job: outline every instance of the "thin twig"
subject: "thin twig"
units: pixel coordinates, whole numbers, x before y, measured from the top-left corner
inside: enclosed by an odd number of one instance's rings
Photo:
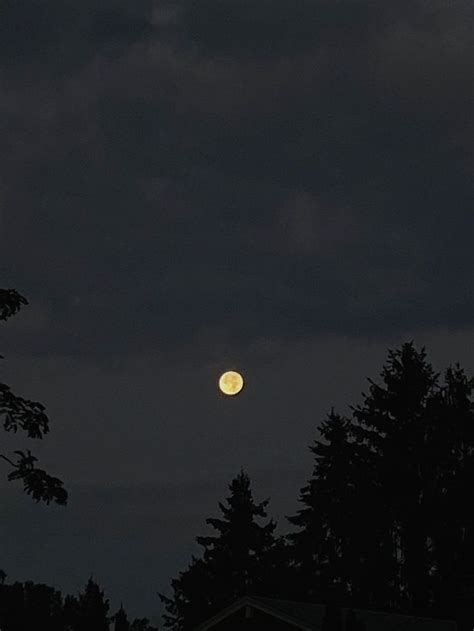
[[[14,467],[17,468],[18,468],[19,465],[10,460],[9,458],[1,454],[0,453],[0,458],[4,460]]]

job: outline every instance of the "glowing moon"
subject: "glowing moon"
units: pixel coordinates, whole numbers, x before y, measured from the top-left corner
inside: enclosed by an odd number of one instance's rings
[[[242,390],[244,383],[242,376],[238,372],[234,371],[228,371],[223,373],[219,379],[219,388],[224,394],[232,396],[238,394]]]

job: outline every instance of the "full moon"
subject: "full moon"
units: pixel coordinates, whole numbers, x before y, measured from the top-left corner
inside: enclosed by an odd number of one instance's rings
[[[223,373],[219,379],[219,387],[221,391],[225,394],[230,396],[238,394],[242,390],[244,383],[242,376],[238,372],[232,371],[228,371]]]

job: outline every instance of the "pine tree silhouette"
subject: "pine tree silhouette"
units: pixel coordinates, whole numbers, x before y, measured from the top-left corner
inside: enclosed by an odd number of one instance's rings
[[[474,407],[472,401],[474,379],[468,379],[462,369],[457,365],[446,370],[443,385],[432,402],[430,413],[433,421],[430,427],[429,442],[431,449],[426,458],[426,465],[431,473],[432,487],[431,491],[432,509],[429,516],[431,528],[430,539],[432,554],[434,600],[440,615],[447,617],[452,616],[454,610],[460,607],[464,611],[471,611],[471,629],[474,624],[473,608],[474,592],[470,587],[474,582],[471,578],[474,574],[474,522],[469,498],[474,484]]]
[[[0,585],[0,631],[23,631],[27,629],[46,629],[50,631],[100,631],[109,630],[109,620],[107,616],[108,604],[98,586],[91,578],[87,584],[85,590],[78,598],[67,594],[63,601],[61,592],[50,586],[29,581],[23,583],[17,582],[12,585]],[[158,631],[155,627],[151,626],[147,618],[137,619],[130,625],[122,605],[113,618],[115,627],[114,631]]]
[[[23,586],[25,619],[26,623],[26,628],[31,628],[35,626],[53,631],[62,631],[62,618],[63,604],[61,592],[45,584],[38,584],[28,581]]]
[[[266,508],[268,500],[255,505],[250,487],[250,478],[242,470],[230,485],[231,494],[226,500],[227,506],[220,502],[218,504],[224,518],[209,518],[205,521],[219,533],[215,536],[200,536],[195,539],[204,548],[203,557],[199,559],[193,558],[190,566],[185,572],[181,572],[179,578],[172,581],[174,597],[170,598],[160,594],[168,613],[164,615],[165,626],[183,630],[192,629],[205,619],[242,595],[258,592],[266,591],[262,578],[262,564],[267,566],[271,563],[269,553],[275,544],[274,531],[276,524],[271,520],[262,526],[255,520],[267,518]]]
[[[301,529],[286,536],[291,543],[293,561],[297,572],[301,598],[313,601],[325,602],[329,598],[336,598],[342,603],[356,594],[358,602],[370,603],[371,599],[370,588],[366,583],[370,579],[369,568],[369,549],[374,543],[373,534],[370,530],[367,517],[373,509],[376,491],[371,483],[371,474],[367,451],[363,446],[350,441],[350,421],[332,411],[320,427],[321,440],[316,440],[310,449],[315,457],[313,476],[305,487],[301,489],[299,501],[304,505],[295,515],[287,517],[288,521]]]
[[[287,519],[301,531],[289,534],[294,566],[299,572],[301,592],[305,597],[320,602],[332,593],[354,606],[452,618],[462,610],[463,619],[474,620],[471,608],[459,585],[474,575],[474,521],[469,498],[474,481],[474,410],[472,400],[473,380],[467,378],[458,365],[446,371],[443,385],[426,358],[425,348],[417,351],[412,343],[406,343],[398,350],[390,351],[378,384],[369,379],[369,393],[364,395],[362,404],[352,408],[352,419],[346,419],[332,412],[320,428],[321,438],[311,448],[316,460],[312,478],[300,493],[301,511]]]
[[[435,394],[438,377],[426,360],[425,350],[416,351],[412,343],[407,343],[398,351],[390,351],[388,361],[382,372],[383,383],[379,385],[370,380],[370,394],[364,396],[364,403],[354,408],[354,416],[359,425],[355,432],[358,437],[366,439],[375,453],[375,466],[385,498],[385,509],[391,516],[391,544],[399,559],[400,574],[398,592],[404,591],[404,597],[401,603],[411,611],[419,611],[429,605],[429,576],[430,563],[428,545],[428,502],[432,501],[427,492],[432,472],[427,469],[425,464],[429,450],[426,440],[430,422],[429,402]],[[395,577],[390,575],[390,581],[395,583]]]
[[[21,631],[26,628],[27,620],[27,613],[25,608],[23,583],[15,582],[14,584],[4,585],[0,586],[0,628],[3,631]]]
[[[126,613],[123,607],[122,602],[119,609],[112,618],[114,625],[114,631],[130,631],[130,624]]]
[[[62,617],[63,623],[63,628],[67,631],[75,631],[78,623],[79,611],[79,603],[77,598],[71,595],[66,595],[64,600]]]
[[[83,593],[80,594],[78,600],[77,619],[74,627],[74,631],[109,631],[109,621],[108,617],[109,603],[104,597],[104,593],[94,581],[91,576],[88,582]]]
[[[18,582],[12,585],[0,585],[0,630],[5,631],[13,631],[35,627],[46,628],[52,631],[63,631],[63,605],[61,593],[52,587],[42,584],[37,584],[30,581],[23,584]]]

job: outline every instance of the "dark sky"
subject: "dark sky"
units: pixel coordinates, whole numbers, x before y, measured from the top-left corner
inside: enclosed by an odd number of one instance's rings
[[[16,487],[3,482],[0,563],[11,579],[44,581],[71,593],[80,590],[92,572],[116,607],[121,599],[132,615],[153,616],[160,608],[157,591],[169,592],[169,583],[199,550],[193,537],[206,531],[204,518],[214,515],[240,465],[250,474],[257,501],[270,496],[269,512],[287,530],[283,515],[295,511],[298,492],[311,473],[310,444],[331,405],[342,413],[359,400],[368,376],[377,377],[388,349],[410,339],[425,345],[438,371],[458,360],[469,371],[474,370],[473,231],[473,131],[472,32],[474,6],[470,0],[183,0],[156,2],[97,0],[5,0],[0,7],[0,286],[17,288],[31,304],[1,328],[2,379],[22,395],[44,402],[51,419],[51,435],[34,449],[44,465],[64,480],[71,494],[68,508],[37,506]],[[240,367],[248,385],[239,397],[224,400],[215,387],[220,370]],[[25,447],[18,435],[6,448]]]

